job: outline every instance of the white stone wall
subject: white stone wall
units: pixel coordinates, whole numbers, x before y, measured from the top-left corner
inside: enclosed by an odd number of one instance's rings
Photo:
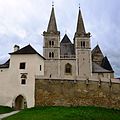
[[[3,69],[0,69],[0,105],[6,105],[7,106],[9,104],[11,97],[9,94],[9,92],[12,86],[11,87],[11,82],[9,78],[10,78],[10,76],[9,69],[5,69],[7,68]]]
[[[11,55],[10,60],[10,65],[9,69],[0,69],[4,71],[0,72],[0,105],[11,106],[13,105],[16,97],[20,95],[21,95],[26,98],[27,103],[27,107],[33,107],[35,103],[34,99],[35,87],[35,75],[44,75],[44,61],[39,55],[35,54],[31,54],[27,55]],[[21,75],[22,73],[26,73],[27,75],[26,84],[24,85],[21,84]],[[26,68],[24,69],[19,69],[19,66],[21,62],[25,62],[26,64]],[[42,66],[42,70],[40,72],[40,65]]]

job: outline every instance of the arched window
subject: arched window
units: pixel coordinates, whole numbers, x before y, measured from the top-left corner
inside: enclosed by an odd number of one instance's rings
[[[72,72],[72,65],[68,63],[65,65],[65,73],[71,74]]]
[[[49,52],[49,58],[54,58],[54,52]]]
[[[49,58],[51,58],[52,54],[51,56],[51,52],[49,52]]]
[[[49,45],[51,46],[51,41],[49,41]]]
[[[85,49],[85,41],[83,41],[83,46]]]
[[[82,40],[81,42],[81,48],[83,45]]]
[[[84,48],[85,48],[85,41],[81,41],[81,47]]]
[[[52,58],[54,58],[54,53],[52,51]]]
[[[54,45],[54,41],[49,41],[49,47],[53,47]]]
[[[54,46],[54,41],[52,41],[52,46]]]

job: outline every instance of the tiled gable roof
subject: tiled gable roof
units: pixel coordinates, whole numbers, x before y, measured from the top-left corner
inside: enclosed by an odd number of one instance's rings
[[[74,55],[75,54],[74,45],[73,43],[72,45],[72,43],[66,34],[65,35],[62,40],[60,44],[60,55],[69,55],[67,56],[71,55]]]
[[[101,66],[105,69],[110,70],[108,71],[114,72],[112,67],[107,57],[105,56],[102,61],[102,62]]]
[[[98,53],[102,55],[103,57],[103,54],[98,44],[97,44],[95,48],[93,49],[91,53],[93,54],[91,55],[94,55]]]
[[[68,34],[65,34],[61,42],[62,43],[68,43],[72,44],[70,40],[67,35]]]
[[[93,62],[92,65],[92,72],[95,73],[110,73],[112,72],[103,68],[97,64]]]
[[[93,72],[102,71],[103,71],[104,74],[104,70],[106,70],[110,72],[108,73],[114,72],[111,66],[109,61],[108,60],[106,56],[105,58],[99,46],[98,44],[92,51],[91,54],[92,52],[92,56],[93,68]]]
[[[6,63],[0,65],[0,68],[9,68],[10,60],[10,59],[6,61],[8,62],[4,62]]]
[[[102,61],[102,60],[104,57],[104,56],[98,44],[92,51],[91,54],[92,52],[92,61],[100,65],[101,65]]]
[[[11,53],[10,54],[10,55],[14,55],[25,54],[37,54],[44,59],[46,59],[36,51],[31,45],[28,45],[15,52]]]

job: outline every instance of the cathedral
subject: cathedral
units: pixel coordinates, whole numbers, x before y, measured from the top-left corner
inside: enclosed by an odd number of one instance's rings
[[[92,51],[91,48],[91,42],[90,40],[91,34],[86,32],[82,15],[80,8],[79,9],[76,30],[74,34],[73,42],[72,43],[67,34],[66,33],[61,41],[60,38],[60,32],[57,27],[57,24],[55,15],[54,6],[52,6],[52,9],[48,25],[47,30],[43,32],[44,40],[43,38],[44,43],[43,48],[43,56],[38,53],[31,45],[28,45],[22,48],[21,48],[17,45],[14,46],[14,51],[10,53],[10,58],[5,63],[0,65],[0,105],[10,106],[15,108],[16,109],[22,109],[26,107],[31,107],[35,106],[35,83],[36,79],[40,78],[65,80],[75,80],[88,79],[86,80],[93,79],[100,79],[105,78],[109,80],[109,79],[114,78],[114,72],[108,59],[106,56],[104,56],[98,44]]]
[[[52,7],[52,9],[50,19],[48,24],[47,31],[43,32],[44,39],[43,54],[46,60],[45,61],[45,76],[48,77],[65,78],[69,78],[73,79],[97,77],[102,77],[113,78],[114,76],[114,72],[106,56],[105,57],[100,49],[99,45],[97,45],[91,52],[91,42],[90,40],[91,34],[86,32],[82,15],[80,8],[79,9],[77,24],[75,34],[74,32],[73,44],[67,35],[66,33],[61,41],[60,38],[60,31],[58,31],[57,26],[57,24],[55,16],[54,7]]]

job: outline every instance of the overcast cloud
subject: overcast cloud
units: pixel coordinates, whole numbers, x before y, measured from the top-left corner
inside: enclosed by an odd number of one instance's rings
[[[68,32],[67,33],[71,40],[72,40],[76,29],[76,24],[78,12],[79,3],[80,1],[81,8],[86,29],[87,32],[91,32],[92,36],[91,38],[92,48],[94,48],[97,43],[99,44],[103,52],[108,58],[113,67],[114,71],[115,69],[116,76],[120,76],[120,47],[119,42],[120,36],[119,38],[120,32],[120,1],[118,0],[54,0],[55,7],[55,11],[57,22],[58,28],[61,33],[61,40],[66,31]],[[42,54],[43,40],[42,33],[46,30],[48,23],[50,15],[51,9],[52,0],[0,0],[0,63],[3,63],[10,56],[7,54],[13,51],[13,46],[16,44],[22,47],[28,44],[31,44],[36,50]]]

